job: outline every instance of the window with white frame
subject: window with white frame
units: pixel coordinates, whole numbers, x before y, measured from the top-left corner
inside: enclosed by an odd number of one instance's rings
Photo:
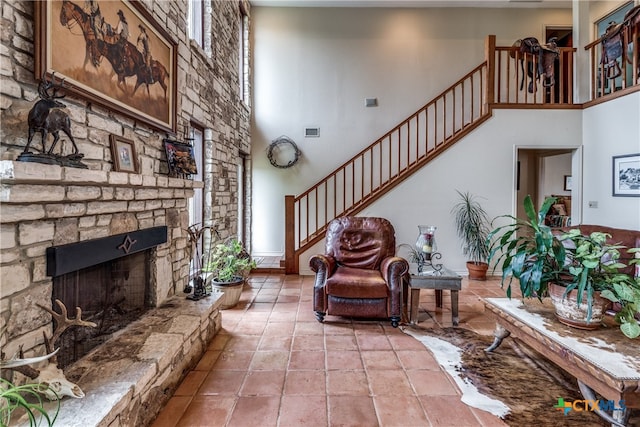
[[[202,181],[204,174],[203,149],[204,132],[203,129],[191,123],[191,136],[193,149],[194,159],[196,163],[197,173],[192,176],[195,181]],[[200,229],[204,226],[203,215],[203,188],[194,188],[192,197],[188,199],[189,226],[195,229]],[[200,273],[203,261],[201,257],[202,253],[203,237],[201,234],[196,244],[200,251],[192,255],[190,267],[190,277]]]
[[[243,2],[240,2],[239,37],[239,75],[240,97],[243,102],[247,105],[250,105],[249,90],[249,17]]]
[[[189,18],[188,23],[189,33],[189,37],[194,40],[202,47],[204,47],[204,30],[204,7],[202,0],[189,0]]]
[[[203,139],[204,134],[203,129],[192,125],[191,134],[194,157],[196,163],[197,173],[192,176],[195,181],[202,181],[204,176],[203,171],[204,166],[203,161]],[[189,219],[189,225],[198,225],[202,226],[203,222],[203,192],[202,188],[194,188],[194,192],[193,197],[189,199],[188,203]]]

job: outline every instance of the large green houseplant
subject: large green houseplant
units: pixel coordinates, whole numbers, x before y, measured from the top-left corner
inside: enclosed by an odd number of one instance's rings
[[[620,304],[621,308],[616,317],[624,334],[632,339],[640,335],[640,327],[634,318],[640,304],[640,281],[618,271],[626,266],[619,262],[619,251],[623,247],[606,244],[607,234],[596,232],[588,236],[582,235],[579,229],[573,229],[566,233],[557,234],[543,222],[549,209],[555,202],[555,198],[547,198],[537,213],[529,195],[524,199],[525,220],[506,214],[498,218],[507,218],[511,220],[510,224],[498,227],[489,233],[490,249],[489,262],[502,269],[501,286],[507,285],[506,293],[509,299],[512,295],[511,288],[513,278],[518,280],[522,298],[536,297],[541,300],[549,294],[550,285],[557,284],[563,287],[560,299],[565,299],[570,293],[575,293],[578,305],[582,304],[582,299],[586,297],[586,315],[587,325],[591,320],[595,292],[598,292],[602,297]]]
[[[250,271],[256,267],[256,263],[247,252],[241,242],[236,239],[230,239],[226,241],[215,245],[208,255],[208,263],[202,270],[208,277],[207,281],[212,288],[220,292],[224,293],[224,299],[221,306],[223,309],[235,306],[239,300],[242,291],[242,287]]]
[[[548,294],[549,282],[558,280],[559,273],[566,257],[565,248],[553,233],[550,227],[544,224],[544,218],[556,199],[552,198],[546,198],[538,213],[535,208],[531,197],[527,195],[523,203],[526,218],[522,219],[509,215],[503,215],[497,218],[505,218],[511,220],[510,224],[498,227],[489,233],[488,240],[490,242],[489,263],[493,265],[493,270],[500,267],[502,271],[501,285],[506,287],[507,297],[512,298],[512,282],[514,278],[518,280],[522,298],[536,297],[541,299]]]
[[[452,209],[457,235],[462,241],[463,254],[468,257],[467,267],[469,272],[469,278],[473,280],[486,280],[486,272],[488,268],[487,260],[489,253],[489,247],[487,243],[490,221],[486,212],[477,200],[475,196],[468,192],[463,192],[456,190],[459,196],[459,202]]]

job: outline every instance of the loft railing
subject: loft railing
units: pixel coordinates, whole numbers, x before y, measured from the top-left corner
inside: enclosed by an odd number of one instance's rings
[[[539,59],[537,55],[524,54],[514,47],[496,47],[494,52],[495,58],[495,71],[494,106],[520,108],[554,108],[573,107],[573,75],[575,48],[559,48],[559,53],[555,63],[554,83],[550,85],[550,79],[540,79],[529,70],[537,70]]]
[[[629,26],[623,30],[621,37],[623,44],[622,55],[614,60],[617,65],[603,61],[603,46],[601,38],[584,46],[590,57],[590,72],[591,103],[598,103],[633,92],[640,90],[640,26]]]
[[[299,272],[299,255],[309,247],[322,239],[329,221],[337,217],[355,214],[382,196],[490,117],[492,108],[533,108],[538,109],[583,108],[573,103],[575,48],[561,48],[555,67],[555,84],[547,88],[520,66],[520,59],[533,62],[534,70],[537,65],[537,57],[524,57],[513,47],[496,47],[495,36],[489,35],[485,44],[485,61],[369,146],[339,167],[299,196],[285,196],[285,273]],[[638,77],[633,77],[632,85],[612,94],[623,93],[640,89]],[[597,70],[599,59],[592,54],[593,70]],[[599,92],[610,98],[606,90],[596,89],[593,95],[593,100]],[[638,65],[638,49],[633,56],[633,68]],[[528,86],[533,80],[533,91],[529,93]],[[595,50],[596,41],[587,47]]]

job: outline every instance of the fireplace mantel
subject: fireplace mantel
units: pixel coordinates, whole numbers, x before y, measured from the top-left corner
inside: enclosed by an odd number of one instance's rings
[[[123,172],[83,169],[42,164],[7,160],[0,160],[0,179],[4,185],[30,184],[53,185],[97,185],[144,187],[177,188],[184,188],[191,189],[204,187],[204,182],[164,176],[146,175]],[[13,201],[18,196],[15,191],[8,191],[3,187],[0,200],[4,202]]]

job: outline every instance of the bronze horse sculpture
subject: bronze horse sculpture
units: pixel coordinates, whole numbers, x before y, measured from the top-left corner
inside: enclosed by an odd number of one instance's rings
[[[71,30],[72,26],[71,21],[75,21],[82,31],[85,39],[86,45],[85,66],[89,59],[97,67],[101,58],[106,57],[116,74],[119,88],[127,93],[126,77],[136,76],[137,80],[131,95],[133,96],[141,85],[145,83],[149,95],[149,85],[158,82],[163,89],[165,101],[167,94],[167,85],[166,81],[169,75],[165,67],[157,60],[151,60],[151,76],[146,66],[143,56],[131,42],[117,42],[117,36],[113,35],[102,38],[98,38],[95,31],[91,26],[90,16],[79,6],[68,0],[63,0],[60,15],[60,23]]]
[[[535,92],[535,80],[541,79],[544,87],[552,87],[555,83],[555,62],[559,55],[559,50],[557,44],[557,38],[553,37],[549,39],[547,43],[543,45],[539,43],[538,39],[534,37],[526,37],[515,42],[513,46],[515,49],[510,52],[512,58],[519,58],[522,75],[522,79],[519,90],[523,90],[525,78],[524,73],[524,64],[527,63],[527,74],[531,79],[528,86],[528,92],[531,93]]]

